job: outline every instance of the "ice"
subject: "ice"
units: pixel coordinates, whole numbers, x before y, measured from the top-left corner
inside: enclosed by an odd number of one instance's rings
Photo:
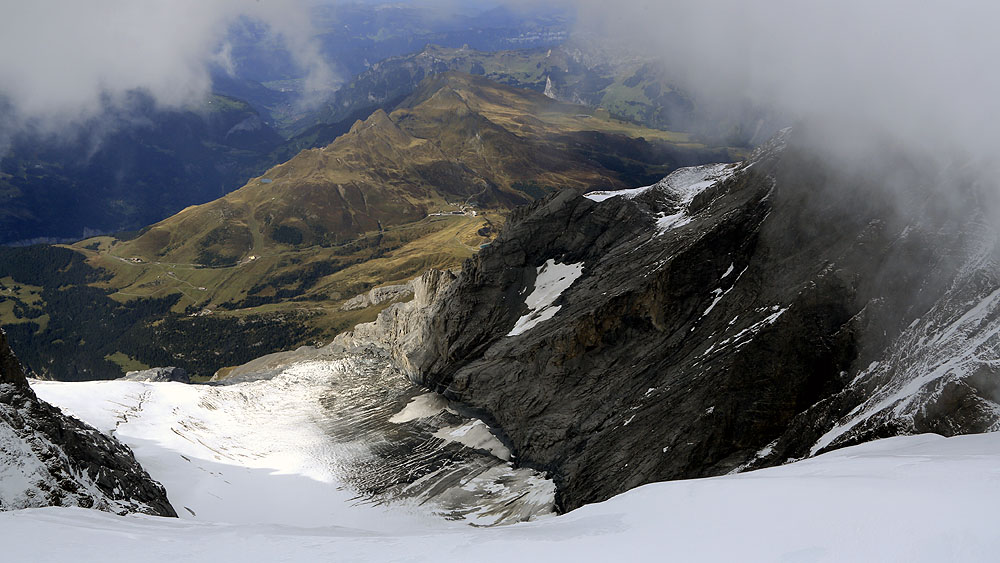
[[[527,296],[525,302],[529,309],[527,313],[519,318],[507,336],[517,336],[535,327],[540,323],[552,318],[562,307],[552,305],[565,290],[571,286],[582,274],[584,266],[582,262],[574,264],[558,264],[554,259],[550,259],[538,268],[533,292]]]
[[[296,526],[347,525],[378,529],[397,528],[436,518],[428,513],[356,504],[356,493],[340,485],[337,469],[343,457],[366,453],[337,449],[318,423],[322,415],[319,399],[327,388],[330,366],[320,362],[308,362],[291,367],[272,379],[220,386],[112,381],[69,383],[36,381],[31,384],[39,397],[128,444],[149,474],[165,486],[170,501],[182,519],[243,524],[275,524]]]
[[[423,394],[413,398],[401,411],[391,417],[388,421],[397,424],[437,415],[448,408],[448,401],[440,394],[431,392]]]
[[[507,461],[511,460],[511,452],[490,430],[487,425],[480,420],[474,420],[459,427],[443,428],[437,431],[433,436],[452,442],[457,442],[469,447],[488,451],[498,458]]]
[[[201,521],[298,526],[359,526],[374,530],[405,529],[414,526],[488,525],[525,520],[552,512],[555,488],[540,472],[510,464],[510,452],[481,420],[454,411],[441,395],[422,392],[378,355],[315,355],[225,384],[195,385],[122,381],[71,383],[33,381],[37,395],[128,444],[148,473],[166,487],[168,499],[182,518]],[[449,441],[473,448],[459,451]],[[482,490],[495,490],[490,496],[479,496]]]

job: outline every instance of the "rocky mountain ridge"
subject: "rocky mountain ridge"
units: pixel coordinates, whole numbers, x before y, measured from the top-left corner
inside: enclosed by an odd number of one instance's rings
[[[138,463],[129,448],[74,418],[64,415],[59,409],[39,400],[28,384],[20,364],[8,346],[5,333],[0,329],[0,452],[0,511],[47,506],[78,506],[122,514],[136,512],[162,516],[176,516],[161,485],[150,478],[148,474]]]
[[[425,274],[416,302],[391,306],[374,322],[338,339],[343,344],[375,343],[387,349],[413,381],[485,410],[509,437],[520,464],[548,471],[557,484],[557,504],[566,511],[652,481],[709,476],[776,464],[877,437],[931,431],[947,435],[1000,429],[1000,399],[994,367],[998,360],[997,233],[977,217],[975,198],[957,198],[947,210],[934,196],[941,191],[913,168],[913,186],[901,196],[886,189],[888,176],[850,174],[800,148],[792,133],[784,132],[742,164],[679,170],[654,186],[614,193],[561,192],[515,212],[496,242],[469,261],[455,281],[434,283],[442,274]]]

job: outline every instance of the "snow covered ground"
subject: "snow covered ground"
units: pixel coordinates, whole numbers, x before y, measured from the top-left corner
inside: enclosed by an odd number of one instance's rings
[[[376,356],[349,355],[294,363],[272,374],[224,385],[192,385],[164,382],[105,381],[74,383],[32,381],[38,396],[129,445],[144,468],[166,488],[168,498],[182,519],[237,524],[296,526],[352,526],[374,531],[439,528],[466,522],[482,526],[552,513],[554,485],[533,470],[512,468],[508,451],[481,420],[456,414],[444,398],[424,393]]]
[[[655,184],[643,187],[613,191],[593,191],[583,195],[593,201],[599,202],[618,197],[632,199],[652,190],[658,191],[669,199],[670,210],[658,213],[656,227],[659,232],[663,233],[690,223],[693,219],[689,212],[689,207],[698,194],[728,179],[738,172],[750,167],[740,163],[721,163],[681,168],[676,170]]]
[[[139,516],[121,517],[85,509],[49,508],[0,513],[0,533],[5,561],[213,561],[567,561],[995,561],[1000,550],[1000,538],[993,515],[1000,496],[1000,433],[947,438],[930,435],[889,439],[845,449],[786,466],[726,477],[652,484],[559,517],[495,528],[443,527],[424,522],[371,525],[363,517],[354,523],[317,520],[308,526],[212,522]],[[281,476],[261,474],[262,486],[281,487]],[[305,510],[322,499],[304,498],[299,505]]]
[[[32,382],[37,395],[128,443],[152,476],[164,484],[180,519],[126,516],[75,508],[29,509],[0,513],[0,540],[4,561],[294,561],[647,561],[996,561],[1000,543],[992,513],[1000,500],[1000,433],[948,438],[930,435],[889,439],[837,451],[781,467],[723,477],[651,484],[562,516],[546,515],[552,496],[552,482],[502,461],[510,455],[480,420],[459,416],[441,396],[424,393],[374,357],[349,356],[331,359],[312,354],[309,359],[223,386],[118,381],[78,383]],[[468,526],[499,521],[510,521],[534,513],[535,521],[495,527]],[[373,479],[388,495],[358,494],[358,487]],[[419,476],[392,488],[378,484],[410,474]],[[567,282],[563,266],[539,277]]]
[[[314,406],[321,387],[314,384],[327,373],[321,367],[305,364],[271,380],[219,387],[160,382],[103,381],[74,383],[32,381],[38,396],[129,445],[144,468],[167,488],[168,498],[181,518],[199,521],[217,521],[241,524],[274,524],[308,526],[321,522],[333,525],[359,525],[377,529],[411,524],[422,519],[403,508],[397,511],[354,502],[357,493],[346,489],[338,481],[338,468],[343,458],[361,453],[339,448],[326,437],[316,423],[320,413]]]

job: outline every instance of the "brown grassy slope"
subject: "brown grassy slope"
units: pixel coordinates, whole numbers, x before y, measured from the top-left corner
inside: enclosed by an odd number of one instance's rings
[[[449,211],[464,203],[503,210],[541,195],[537,190],[523,191],[525,185],[551,187],[624,187],[632,184],[636,175],[656,176],[665,173],[673,162],[628,162],[621,166],[600,160],[609,145],[637,142],[684,158],[704,158],[705,148],[690,144],[683,135],[647,129],[615,120],[589,108],[555,102],[538,93],[499,85],[480,77],[451,73],[426,79],[419,90],[390,115],[380,110],[323,149],[307,150],[219,200],[185,210],[157,224],[139,238],[115,250],[119,256],[219,266],[292,248],[336,245],[373,231],[417,221],[434,211]]]

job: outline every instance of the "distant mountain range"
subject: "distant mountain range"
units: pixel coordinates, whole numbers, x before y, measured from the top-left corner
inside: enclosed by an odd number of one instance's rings
[[[532,90],[561,101],[606,109],[617,118],[657,129],[689,132],[708,143],[748,147],[763,141],[777,130],[777,122],[773,116],[751,110],[745,115],[720,117],[699,106],[698,101],[671,83],[668,72],[658,65],[632,58],[592,52],[569,43],[561,46],[522,50],[480,51],[467,47],[457,48],[429,45],[419,52],[393,57],[372,65],[353,81],[339,89],[329,101],[289,126],[293,135],[278,153],[289,159],[297,150],[324,146],[348,130],[356,119],[362,119],[378,108],[389,111],[413,92],[426,76],[451,71],[479,75],[503,84]]]
[[[69,241],[103,233],[133,230],[161,219],[189,206],[222,197],[273,165],[289,160],[304,149],[324,147],[379,108],[389,113],[413,93],[424,78],[451,71],[480,75],[500,83],[546,93],[555,99],[606,109],[617,119],[657,129],[692,132],[691,140],[713,145],[747,146],[771,129],[766,125],[746,133],[737,126],[699,115],[695,101],[671,87],[661,70],[631,60],[617,61],[569,47],[491,52],[433,46],[372,65],[318,110],[298,118],[283,129],[290,137],[282,139],[273,110],[293,104],[295,93],[217,71],[214,85],[220,93],[201,106],[178,111],[158,109],[147,95],[134,91],[125,105],[108,107],[106,112],[58,138],[27,132],[17,136],[12,147],[0,160],[0,244]]]

